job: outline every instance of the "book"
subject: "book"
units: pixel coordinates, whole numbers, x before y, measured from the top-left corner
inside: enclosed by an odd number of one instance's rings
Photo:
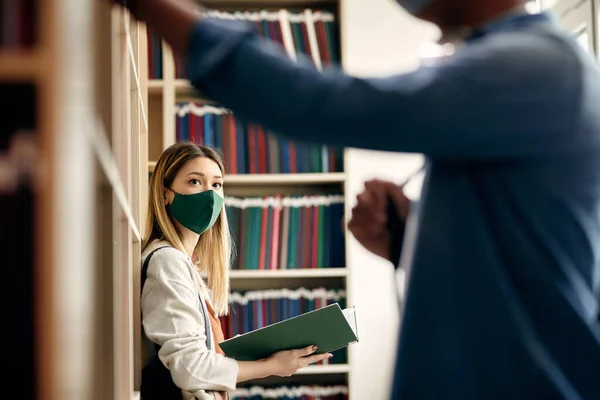
[[[240,198],[229,196],[225,196],[225,205],[232,236],[238,251],[236,256],[232,261],[232,268],[238,270],[318,269],[345,267],[345,257],[344,234],[340,226],[344,212],[344,196],[340,194],[316,194],[314,195],[282,195]]]
[[[268,386],[267,387],[254,384],[250,386],[238,386],[230,395],[232,399],[239,400],[273,399],[290,400],[294,399],[309,400],[348,400],[348,386],[343,384],[329,385],[299,385],[299,384]]]
[[[186,101],[177,103],[175,113],[176,141],[190,141],[220,148],[223,152],[225,168],[229,174],[304,173],[331,173],[344,171],[344,152],[343,147],[289,140],[262,126],[235,116],[231,111],[216,104],[207,104],[197,101]],[[276,48],[285,53],[294,61],[311,63],[319,70],[340,66],[340,49],[337,17],[332,10],[315,10],[303,8],[296,10],[279,9],[234,11],[218,10],[205,10],[204,15],[211,18],[244,21],[255,29],[262,41],[269,42]],[[149,70],[152,74],[157,65],[162,65],[160,49],[153,50],[149,43]],[[186,79],[185,60],[174,57],[176,79]],[[194,97],[203,97],[197,91]],[[154,53],[158,54],[158,60],[154,60]]]
[[[263,359],[277,352],[286,350],[299,349],[315,344],[318,348],[316,354],[331,352],[348,346],[358,341],[358,335],[356,314],[354,306],[342,310],[338,303],[334,303],[325,307],[254,330],[221,342],[220,347],[228,357],[241,361],[251,361]]]
[[[232,114],[231,110],[216,105],[195,101],[177,102],[175,109],[176,142],[189,141],[219,148],[223,151],[225,167],[229,174],[298,173],[324,173],[343,172],[343,147],[288,140],[261,126],[244,120]]]

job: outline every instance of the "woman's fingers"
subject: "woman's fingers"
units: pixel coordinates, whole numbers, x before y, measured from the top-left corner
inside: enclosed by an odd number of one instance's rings
[[[312,345],[314,346],[308,346],[304,348],[300,349],[293,350],[293,354],[296,358],[305,357],[313,353],[317,350],[317,346]]]
[[[305,357],[302,360],[304,366],[307,366],[316,362],[327,359],[332,357],[333,356],[329,353],[324,353],[326,354],[318,354]]]

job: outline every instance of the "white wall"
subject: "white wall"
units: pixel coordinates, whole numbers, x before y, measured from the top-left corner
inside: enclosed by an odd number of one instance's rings
[[[542,9],[550,9],[558,16],[560,25],[568,32],[576,36],[585,50],[592,53],[596,53],[599,43],[597,43],[600,38],[598,35],[599,23],[593,23],[598,14],[594,15],[594,6],[598,7],[598,0],[545,0],[541,2]],[[594,24],[596,28],[594,31]]]
[[[594,19],[595,17],[596,37],[596,49],[597,59],[600,63],[600,0],[594,0],[594,9],[596,13]]]
[[[352,400],[381,400],[389,398],[391,382],[395,357],[399,312],[394,282],[394,271],[391,265],[365,251],[352,237],[347,242],[348,267],[351,271],[348,287],[349,302],[356,306],[359,323],[359,343],[349,347],[349,354],[351,367],[350,380],[350,391]],[[342,0],[341,15],[343,66],[350,74],[366,76],[381,76],[413,69],[419,65],[418,51],[422,45],[437,38],[438,32],[436,28],[413,19],[401,10],[393,0]],[[348,175],[346,190],[349,210],[354,206],[356,196],[363,188],[364,181],[374,177],[400,182],[422,164],[421,155],[376,152],[351,149],[346,152],[346,171]],[[381,132],[370,132],[369,134],[384,134]]]

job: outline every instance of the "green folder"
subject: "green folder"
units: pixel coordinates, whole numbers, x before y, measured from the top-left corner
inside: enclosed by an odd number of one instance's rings
[[[241,361],[250,361],[263,359],[279,351],[303,348],[315,344],[318,348],[316,353],[320,354],[333,351],[347,346],[358,341],[355,310],[353,306],[342,310],[337,302],[325,307],[249,332],[221,342],[220,347],[228,357]]]

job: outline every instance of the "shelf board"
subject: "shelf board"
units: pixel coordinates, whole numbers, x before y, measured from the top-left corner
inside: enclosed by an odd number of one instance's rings
[[[319,268],[315,269],[292,269],[270,270],[230,270],[230,279],[262,279],[301,278],[315,278],[338,277],[343,277],[347,275],[347,268]]]
[[[164,86],[164,81],[160,79],[152,79],[148,81],[147,85],[148,89],[148,93],[151,94],[162,94],[162,90]]]
[[[339,374],[348,373],[350,370],[350,366],[346,364],[331,364],[329,365],[310,365],[306,367],[301,369],[294,374],[297,375],[302,375],[315,374],[313,375],[322,374]]]
[[[174,84],[176,91],[180,92],[179,91],[183,92],[188,91],[193,91],[195,90],[191,85],[189,81],[185,79],[176,79]]]
[[[250,9],[267,8],[271,9],[274,8],[300,8],[322,6],[330,6],[339,4],[339,0],[262,0],[203,0],[201,4],[207,7],[219,9],[230,8],[236,8],[241,7],[245,9],[252,8]]]
[[[27,51],[0,51],[0,80],[25,80],[29,81],[38,79],[44,70],[43,64],[41,61],[42,57],[39,53],[33,50]]]
[[[188,80],[176,79],[173,84],[176,99],[181,102],[186,101],[192,101],[197,103],[212,104],[216,104],[216,102],[204,97],[195,89],[191,86]],[[162,96],[165,85],[165,81],[161,79],[148,80],[148,94],[158,96]]]
[[[225,177],[225,183],[231,185],[258,185],[281,184],[320,184],[343,183],[345,182],[346,177],[345,173],[288,173],[286,174],[249,174],[229,175]]]
[[[174,84],[175,92],[175,96],[178,101],[193,101],[198,103],[211,104],[216,104],[215,102],[209,99],[204,97],[190,84],[188,80],[182,79],[177,79]]]
[[[275,174],[237,174],[226,175],[224,180],[226,184],[233,185],[266,185],[289,184],[329,184],[344,183],[346,178],[346,174],[342,172],[336,172],[334,173],[297,173]],[[148,171],[153,172],[156,165],[155,160],[148,162]]]

